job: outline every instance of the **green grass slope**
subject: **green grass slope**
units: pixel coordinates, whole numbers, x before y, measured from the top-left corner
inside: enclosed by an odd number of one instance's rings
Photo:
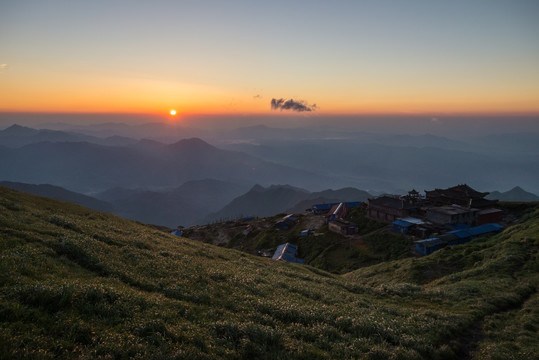
[[[398,272],[413,260],[407,259],[382,265],[394,268],[395,276],[408,283],[399,284],[387,270],[379,276],[368,272],[370,267],[342,278],[311,267],[278,262],[173,236],[143,225],[81,207],[0,188],[0,358],[48,358],[231,359],[247,358],[274,359],[356,359],[409,359],[498,358],[504,351],[515,358],[536,355],[537,315],[537,217],[532,218],[487,243],[473,243],[478,248],[466,254],[464,247],[449,250],[463,253],[454,272],[441,269],[441,276],[404,275]],[[414,261],[434,262],[432,256]],[[495,246],[506,252],[500,255],[494,251]]]
[[[300,214],[293,214],[297,220],[296,224],[287,230],[277,229],[274,224],[286,214],[283,213],[270,217],[253,220],[222,222],[200,227],[192,227],[185,230],[185,236],[204,242],[223,245],[227,247],[255,254],[259,251],[268,251],[272,254],[278,245],[288,242],[298,245],[299,257],[304,259],[308,265],[336,274],[344,274],[356,269],[389,260],[395,260],[413,256],[412,248],[414,243],[411,238],[390,230],[387,224],[367,218],[366,209],[354,208],[346,218],[358,226],[358,233],[352,237],[348,237],[329,231],[324,215]],[[314,228],[316,235],[300,236],[301,230]]]
[[[388,262],[346,273],[345,277],[359,285],[378,288],[389,293],[418,300],[449,305],[456,311],[464,308],[472,321],[470,341],[476,343],[471,355],[479,359],[534,358],[539,352],[539,296],[536,291],[539,284],[539,205],[526,206],[521,223],[507,229],[502,233],[489,238],[481,238],[460,246],[448,247],[425,257]]]

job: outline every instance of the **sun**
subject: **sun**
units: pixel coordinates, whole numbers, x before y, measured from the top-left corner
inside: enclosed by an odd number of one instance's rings
[[[175,111],[177,110],[171,109],[173,110],[169,110],[171,111],[169,112],[171,116],[175,116],[177,112]]]

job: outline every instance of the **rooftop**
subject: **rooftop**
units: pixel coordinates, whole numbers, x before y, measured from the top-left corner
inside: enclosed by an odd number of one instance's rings
[[[407,204],[404,200],[397,197],[390,196],[386,195],[380,197],[372,199],[369,199],[369,205],[374,205],[392,208],[398,209],[402,209],[410,207],[410,204]]]
[[[480,210],[473,208],[467,208],[456,205],[447,205],[445,206],[435,207],[431,207],[426,210],[428,211],[445,214],[446,215],[454,215],[465,214],[471,212],[476,212]]]

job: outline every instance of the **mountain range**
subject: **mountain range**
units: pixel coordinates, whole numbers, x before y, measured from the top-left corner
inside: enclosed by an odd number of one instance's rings
[[[342,201],[366,201],[371,195],[367,192],[353,188],[345,188],[338,190],[326,190],[318,192],[310,192],[304,189],[294,187],[287,185],[273,185],[265,188],[260,185],[256,185],[245,194],[236,198],[219,211],[210,215],[206,218],[206,222],[215,221],[225,219],[232,219],[244,216],[252,216],[265,217],[284,212],[291,213],[302,213],[313,205],[319,203],[330,203]]]
[[[0,131],[0,146],[12,147],[16,148],[31,144],[42,142],[88,142],[102,145],[117,146],[122,146],[134,144],[138,140],[122,136],[115,135],[113,136],[99,137],[68,131],[64,131],[44,129],[35,129],[15,124],[5,129]]]
[[[328,174],[333,177],[348,181],[352,186],[370,191],[383,189],[387,192],[401,192],[413,187],[423,190],[439,186],[450,186],[464,182],[479,188],[501,188],[517,184],[536,191],[539,168],[537,161],[539,153],[500,154],[488,151],[471,150],[469,146],[457,147],[458,143],[452,143],[456,148],[444,148],[440,146],[432,146],[432,142],[442,141],[434,137],[419,138],[415,146],[409,145],[415,137],[403,136],[396,144],[384,143],[365,143],[361,141],[341,139],[336,140],[285,141],[256,144],[245,143],[231,144],[228,148],[244,151],[266,160],[320,174]],[[419,146],[422,142],[431,146]]]
[[[241,152],[219,149],[197,138],[181,140],[173,144],[168,145],[153,141],[142,140],[131,146],[107,146],[85,142],[42,142],[30,144],[19,148],[0,147],[0,172],[4,180],[31,183],[48,183],[60,186],[74,191],[86,193],[103,191],[113,187],[135,188],[142,187],[160,188],[165,187],[173,187],[191,180],[213,179],[238,183],[262,184],[287,183],[315,188],[322,188],[334,183],[341,186],[345,181],[333,180],[326,176],[263,160]]]
[[[520,187],[517,186],[505,192],[494,191],[485,197],[491,200],[510,201],[519,202],[524,202],[539,201],[539,196],[532,193],[526,191]]]
[[[202,221],[208,214],[219,210],[235,198],[247,191],[245,186],[217,180],[206,179],[197,181],[189,181],[178,187],[165,191],[132,190],[119,188],[113,188],[95,195],[96,198],[109,202],[114,207],[114,213],[123,217],[148,223],[175,227],[179,225],[186,226],[205,223]]]
[[[156,123],[136,125],[109,123],[93,125],[50,124],[56,130],[36,129],[15,125],[0,131],[0,180],[39,184],[48,183],[86,194],[101,192],[114,187],[159,190],[173,188],[192,180],[214,179],[249,186],[260,185],[285,184],[314,191],[330,188],[353,187],[367,190],[371,193],[402,193],[414,187],[420,190],[436,187],[447,187],[460,183],[467,183],[479,189],[508,188],[517,184],[538,194],[539,190],[536,180],[539,176],[538,155],[539,135],[535,133],[493,134],[472,138],[451,139],[440,135],[424,134],[420,135],[364,132],[328,125],[292,128],[278,128],[262,125],[235,128],[199,129],[190,127]],[[191,135],[205,136],[213,145],[197,137],[185,138]]]
[[[280,212],[302,213],[316,203],[322,203],[344,201],[366,201],[370,194],[354,188],[313,192],[287,185],[273,185],[265,188],[257,184],[249,190],[247,186],[213,179],[189,181],[175,188],[158,191],[139,189],[113,188],[96,194],[92,197],[47,184],[37,185],[3,181],[0,185],[33,194],[74,203],[99,211],[110,212],[125,218],[146,223],[171,227],[204,224],[224,219],[236,218],[243,215],[262,216],[272,216]]]

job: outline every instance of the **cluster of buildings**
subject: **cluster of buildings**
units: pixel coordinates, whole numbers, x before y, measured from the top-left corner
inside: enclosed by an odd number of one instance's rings
[[[465,243],[477,237],[502,231],[504,227],[496,223],[489,223],[482,225],[449,231],[439,236],[416,241],[415,244],[415,251],[421,254],[426,255],[430,254],[435,251],[447,246],[451,246]]]
[[[394,230],[426,239],[416,242],[416,251],[423,254],[428,254],[442,247],[454,245],[469,241],[475,237],[504,229],[499,223],[502,219],[502,211],[496,208],[497,200],[484,199],[488,192],[478,192],[464,183],[450,188],[425,191],[424,198],[414,189],[404,196],[395,196],[387,195],[369,200],[368,211],[368,216],[375,219],[391,223]]]
[[[320,215],[326,214],[326,222],[329,230],[344,235],[351,235],[357,233],[357,226],[344,219],[352,208],[364,205],[362,202],[342,202],[340,203],[330,203],[313,205],[311,209],[312,213]],[[304,260],[298,257],[297,246],[290,243],[286,243],[278,246],[272,258],[275,260],[281,260],[300,264],[304,264]],[[277,229],[283,230],[287,230],[294,226],[297,220],[293,215],[287,215],[277,221],[275,225]],[[302,230],[299,236],[307,236],[315,232],[310,229]]]
[[[367,208],[369,217],[383,222],[390,223],[393,230],[422,239],[415,242],[415,251],[421,254],[426,255],[447,246],[451,246],[465,243],[477,237],[503,230],[503,226],[499,224],[502,219],[502,210],[496,208],[497,200],[489,200],[485,198],[488,192],[479,192],[465,184],[443,189],[437,189],[430,191],[426,191],[424,196],[414,189],[404,196],[392,195],[386,195],[369,199],[367,204],[360,202],[345,202],[313,205],[311,209],[313,214],[324,215],[328,226],[328,230],[343,235],[352,235],[357,233],[357,226],[345,219],[352,208],[362,206]],[[303,263],[302,259],[297,258],[297,246],[289,243],[279,245],[273,259],[299,263]],[[295,224],[296,220],[292,215],[287,215],[278,221],[276,225],[278,229],[289,229]],[[312,230],[303,230],[301,236],[308,236]]]
[[[343,235],[352,235],[357,233],[357,225],[346,220],[345,219],[351,209],[356,207],[365,206],[364,202],[339,202],[341,203],[321,204],[313,205],[311,209],[313,214],[326,214],[326,223],[328,226],[328,230]]]

